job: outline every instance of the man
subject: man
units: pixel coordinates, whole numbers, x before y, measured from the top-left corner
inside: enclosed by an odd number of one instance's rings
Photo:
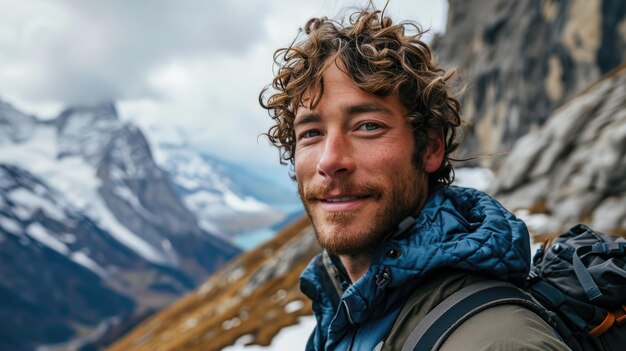
[[[259,100],[276,122],[267,133],[270,140],[282,150],[281,158],[293,164],[300,195],[324,252],[314,259],[301,276],[301,289],[313,302],[317,325],[307,345],[307,350],[399,350],[414,327],[433,307],[460,288],[480,280],[495,279],[521,284],[529,270],[529,240],[525,225],[494,200],[479,191],[449,186],[453,177],[450,155],[458,146],[454,129],[460,125],[459,104],[449,93],[449,73],[435,65],[428,46],[420,40],[420,33],[409,35],[409,24],[395,25],[377,11],[365,10],[352,15],[347,25],[323,18],[309,20],[304,29],[305,39],[276,53],[278,67],[272,86],[275,91],[267,98],[263,91]],[[443,345],[441,350],[562,350],[567,349],[545,322],[533,312],[518,306],[506,305],[488,309],[475,315],[456,329]]]

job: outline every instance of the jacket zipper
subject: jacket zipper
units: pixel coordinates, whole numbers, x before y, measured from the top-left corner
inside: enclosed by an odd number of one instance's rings
[[[357,327],[352,319],[349,308],[346,301],[342,299],[343,304],[345,308],[347,317],[349,322],[353,327],[353,329],[351,339],[347,349],[347,351],[351,351],[355,340],[358,329],[358,325]]]
[[[351,340],[348,346],[347,351],[351,351],[352,350],[355,339],[358,329],[358,327],[354,327],[353,330]]]

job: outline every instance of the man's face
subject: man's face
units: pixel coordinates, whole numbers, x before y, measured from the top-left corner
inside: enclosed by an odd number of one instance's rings
[[[414,149],[414,139],[410,125],[407,121],[406,110],[396,95],[380,97],[364,92],[357,87],[348,75],[341,71],[336,64],[331,64],[323,75],[324,93],[318,105],[312,110],[301,106],[297,112],[294,123],[296,137],[295,160],[295,172],[300,195],[306,210],[311,219],[320,244],[331,253],[342,255],[354,256],[371,253],[386,234],[405,217],[416,212],[427,195],[427,177],[424,172],[416,169],[412,160]]]

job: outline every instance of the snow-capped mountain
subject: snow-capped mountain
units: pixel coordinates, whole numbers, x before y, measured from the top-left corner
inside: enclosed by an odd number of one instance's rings
[[[10,142],[17,143],[15,142],[20,142],[31,137],[33,131],[33,127],[38,121],[32,116],[24,114],[14,108],[10,105],[0,100],[0,145]]]
[[[185,204],[197,217],[202,229],[228,237],[243,235],[252,230],[269,227],[285,218],[286,213],[283,209],[295,209],[300,206],[295,190],[282,186],[251,172],[243,167],[219,159],[201,151],[186,143],[159,143],[156,160],[162,168],[166,170],[178,194],[182,197]]]
[[[91,342],[107,331],[106,325],[123,325],[132,316],[143,315],[163,306],[193,287],[241,251],[230,243],[201,228],[195,214],[189,210],[174,189],[169,176],[154,161],[146,139],[139,129],[119,120],[113,104],[69,108],[54,120],[44,122],[26,115],[0,100],[0,302],[0,314],[13,317],[0,319],[0,349],[29,350],[38,345],[64,342],[81,336],[85,342]]]
[[[0,278],[0,312],[9,318],[0,318],[0,349],[5,350],[33,349],[38,343],[55,343],[64,341],[75,333],[74,328],[94,326],[111,318],[130,315],[135,307],[133,299],[107,285],[111,282],[121,282],[114,278],[118,269],[128,269],[144,261],[117,241],[108,233],[91,220],[74,209],[40,179],[17,166],[0,165]]]

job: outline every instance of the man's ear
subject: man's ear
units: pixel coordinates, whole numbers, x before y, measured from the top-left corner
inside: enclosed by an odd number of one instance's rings
[[[441,131],[430,130],[429,133],[429,139],[423,154],[423,159],[424,171],[429,174],[437,171],[442,164],[445,152],[445,144],[443,132]]]

